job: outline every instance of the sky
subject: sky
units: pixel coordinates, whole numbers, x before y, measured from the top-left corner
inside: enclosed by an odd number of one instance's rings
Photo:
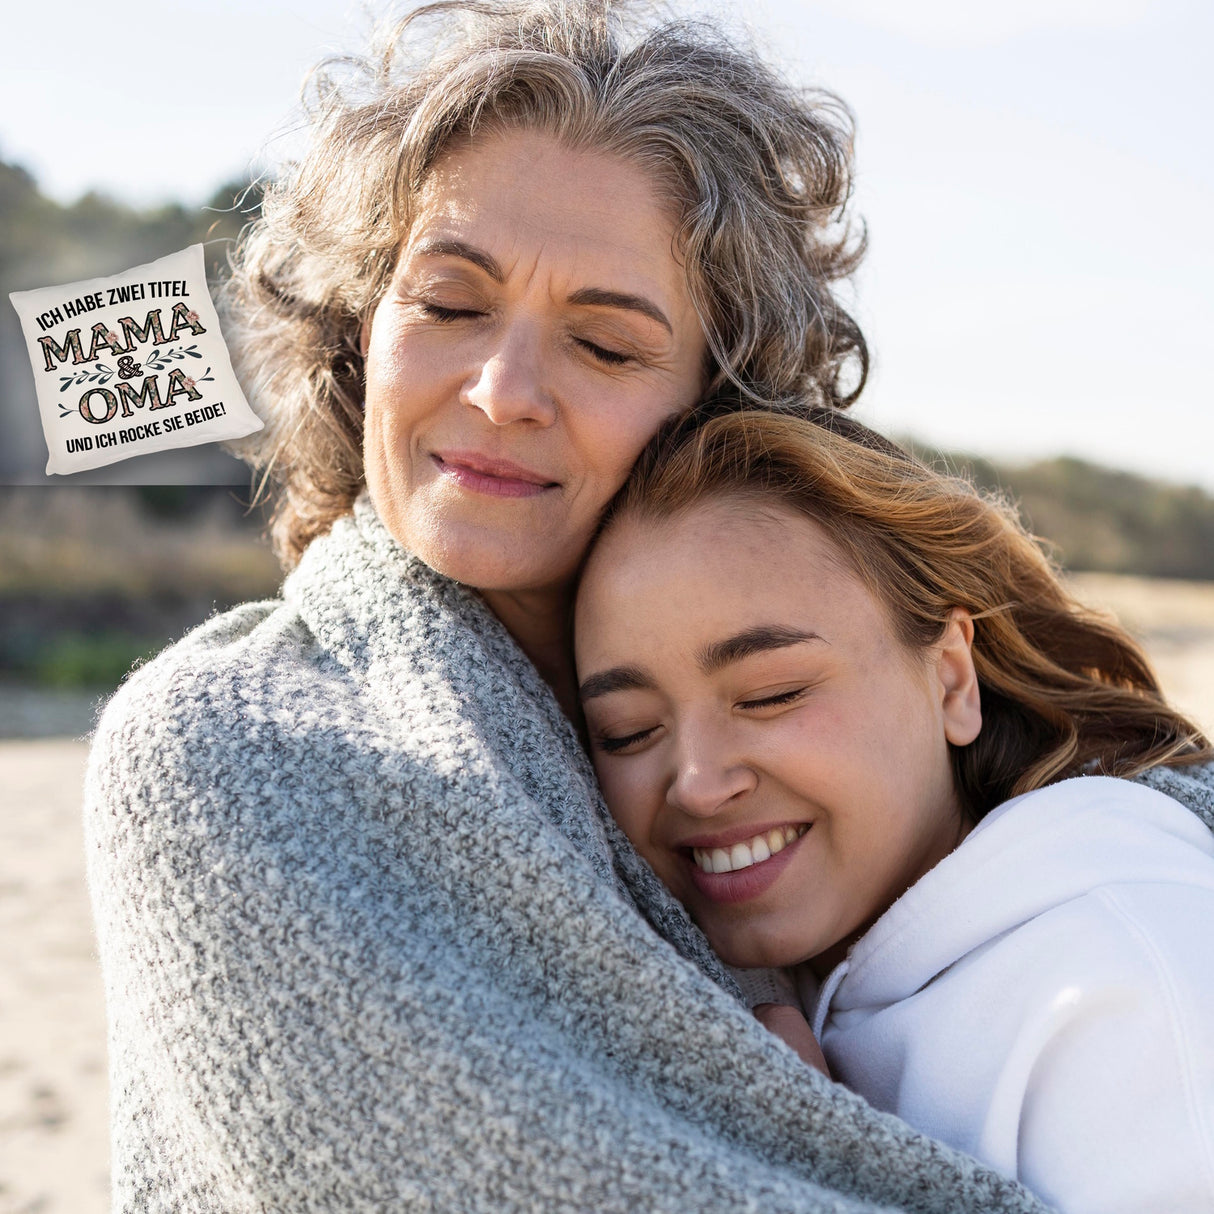
[[[867,223],[871,248],[855,284],[854,307],[874,353],[874,370],[856,415],[886,431],[1014,462],[1065,453],[1214,491],[1214,397],[1206,364],[1214,353],[1214,74],[1208,70],[1214,11],[1208,0],[1018,0],[1015,5],[976,4],[966,0],[753,0],[710,11],[737,27],[744,17],[759,45],[795,82],[830,87],[847,101],[857,119],[855,213]],[[324,54],[360,49],[383,4],[328,0],[238,4],[234,1],[71,3],[23,5],[8,14],[0,52],[0,158],[29,168],[45,191],[66,202],[93,188],[135,204],[202,201],[222,182],[272,164],[300,145],[295,101],[305,72]]]

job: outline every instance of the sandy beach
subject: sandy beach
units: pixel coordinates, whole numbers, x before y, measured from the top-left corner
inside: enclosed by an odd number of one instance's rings
[[[104,1009],[85,888],[80,818],[80,793],[87,748],[82,741],[58,739],[0,740],[0,787],[3,791],[0,819],[0,1210],[5,1214],[95,1214],[109,1209]]]
[[[100,1214],[108,1208],[104,1010],[86,894],[80,823],[80,792],[87,747],[81,736],[88,729],[90,696],[62,699],[28,696],[19,703],[0,689],[0,986],[0,1214]],[[1074,582],[1084,600],[1112,610],[1143,640],[1171,697],[1209,731],[1214,729],[1214,584],[1177,583],[1084,574]],[[75,737],[30,737],[44,732],[62,732]]]

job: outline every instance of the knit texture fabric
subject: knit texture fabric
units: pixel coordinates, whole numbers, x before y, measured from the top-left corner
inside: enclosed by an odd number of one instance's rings
[[[85,803],[88,871],[108,1003],[114,1211],[493,1211],[854,1211],[1025,1212],[1045,1209],[1017,1185],[919,1134],[812,1071],[753,1020],[698,932],[605,815],[586,756],[546,685],[477,595],[435,574],[396,545],[364,496],[286,579],[281,600],[247,605],[212,619],[130,677],[105,710],[91,752]]]

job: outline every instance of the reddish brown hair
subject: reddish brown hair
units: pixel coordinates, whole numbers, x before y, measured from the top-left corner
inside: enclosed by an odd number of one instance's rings
[[[1082,606],[1066,589],[1055,566],[1006,501],[983,495],[966,479],[940,473],[837,410],[810,409],[799,415],[764,411],[714,412],[710,405],[654,441],[609,509],[602,529],[623,517],[659,519],[684,512],[703,500],[737,497],[792,509],[821,525],[874,595],[887,607],[895,632],[909,649],[924,649],[941,638],[950,609],[962,607],[975,618],[974,660],[980,683],[983,725],[975,742],[951,750],[958,793],[975,819],[1010,797],[1083,772],[1129,777],[1153,766],[1214,758],[1209,742],[1193,724],[1167,704],[1142,648],[1113,620]]]

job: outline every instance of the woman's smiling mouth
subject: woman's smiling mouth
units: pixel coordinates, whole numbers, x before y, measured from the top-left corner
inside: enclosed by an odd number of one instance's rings
[[[519,498],[535,496],[553,488],[559,487],[558,483],[519,465],[466,452],[449,452],[442,455],[433,452],[431,458],[442,474],[449,477],[465,489],[494,496]]]
[[[809,830],[809,824],[779,826],[761,833],[746,841],[738,842],[727,848],[692,848],[692,858],[702,872],[718,874],[739,871],[767,861]]]
[[[811,822],[773,827],[725,846],[693,846],[684,849],[691,881],[700,894],[711,902],[719,904],[737,904],[747,902],[761,895],[773,885],[798,851],[801,842],[811,830]]]

